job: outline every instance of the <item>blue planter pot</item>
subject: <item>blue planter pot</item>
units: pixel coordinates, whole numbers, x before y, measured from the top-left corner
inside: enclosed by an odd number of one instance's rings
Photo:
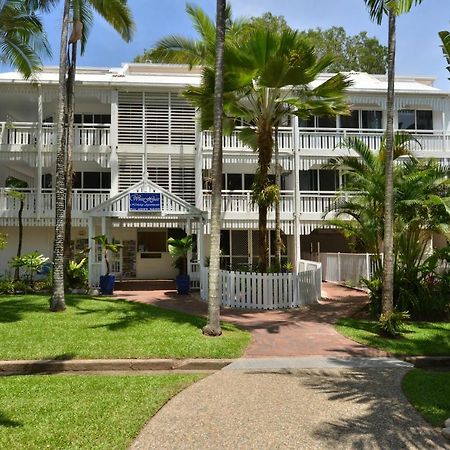
[[[177,290],[178,294],[182,295],[186,295],[189,294],[190,290],[190,279],[189,275],[178,275],[176,278],[176,282]]]
[[[102,294],[105,295],[110,295],[112,294],[114,290],[115,276],[113,275],[102,275],[104,276],[100,276],[100,289]]]

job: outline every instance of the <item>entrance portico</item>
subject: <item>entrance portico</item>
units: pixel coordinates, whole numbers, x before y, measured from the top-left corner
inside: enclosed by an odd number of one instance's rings
[[[172,259],[167,250],[167,237],[178,237],[183,231],[188,235],[195,233],[197,237],[197,261],[204,261],[204,255],[203,235],[204,221],[203,212],[194,206],[150,180],[144,174],[144,179],[88,211],[88,231],[90,247],[89,258],[89,282],[92,287],[98,285],[99,275],[106,273],[106,266],[102,252],[95,245],[91,245],[93,239],[96,235],[103,234],[107,236],[109,241],[123,244],[119,255],[110,255],[112,272],[121,278],[158,279],[173,278],[176,274],[176,270],[172,266]],[[192,264],[188,264],[188,271],[192,272]],[[192,255],[188,255],[188,260],[192,261]]]

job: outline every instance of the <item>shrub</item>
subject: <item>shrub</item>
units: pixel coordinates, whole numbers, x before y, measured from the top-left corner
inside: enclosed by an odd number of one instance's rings
[[[13,295],[15,292],[15,284],[13,280],[9,278],[5,278],[0,280],[0,294],[5,295]]]
[[[66,269],[66,275],[67,287],[74,289],[82,289],[87,288],[88,284],[88,279],[87,258],[82,258],[79,262],[75,261],[69,261],[68,267]]]
[[[404,321],[410,318],[409,313],[404,311],[394,311],[386,314],[381,314],[378,323],[379,330],[381,335],[388,337],[395,337],[399,335],[403,331],[404,327]]]

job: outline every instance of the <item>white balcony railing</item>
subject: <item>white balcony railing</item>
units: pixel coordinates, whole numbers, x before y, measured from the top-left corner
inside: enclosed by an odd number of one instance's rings
[[[356,137],[362,140],[371,150],[379,151],[385,130],[361,129],[345,129],[323,128],[319,129],[301,128],[299,131],[299,148],[305,150],[321,151],[326,150],[332,151],[340,147],[345,139],[349,137]],[[435,152],[441,152],[450,151],[450,134],[444,131],[428,130],[397,130],[410,133],[418,142],[411,142],[410,146],[412,151]]]
[[[12,123],[0,122],[0,144],[3,146],[35,146],[38,141],[38,128],[36,123],[18,122]],[[93,147],[91,146],[105,147],[110,145],[110,125],[98,124],[86,124],[80,125],[78,124],[74,126],[74,144],[75,148],[80,147]],[[45,123],[42,127],[42,146],[49,147],[56,145],[56,124]]]
[[[252,202],[252,191],[248,190],[224,190],[222,193],[222,202],[221,211],[224,213],[234,213],[242,215],[258,213],[258,206]],[[294,195],[293,191],[281,191],[280,208],[280,213],[293,213],[294,209]],[[211,193],[208,191],[203,191],[203,210],[210,212],[211,210]],[[270,212],[274,211],[271,207]]]
[[[40,210],[38,210],[38,197],[36,189],[25,189],[21,191],[24,197],[23,217],[32,217],[38,214],[43,217],[54,217],[55,195],[51,190],[42,190],[41,195]],[[75,217],[83,216],[84,212],[100,204],[109,198],[109,191],[91,189],[88,191],[79,190],[75,189],[73,193],[72,202],[72,212]],[[8,193],[10,189],[4,188],[0,188],[0,216],[7,217],[17,217],[20,207],[20,199],[12,196]]]
[[[223,136],[223,151],[244,150],[252,151],[252,149],[245,145],[239,138],[239,134],[241,127],[237,127],[230,135]],[[293,137],[292,128],[286,127],[278,129],[278,145],[280,151],[287,151],[293,149]],[[212,150],[214,140],[212,131],[204,131],[202,138],[203,150]]]

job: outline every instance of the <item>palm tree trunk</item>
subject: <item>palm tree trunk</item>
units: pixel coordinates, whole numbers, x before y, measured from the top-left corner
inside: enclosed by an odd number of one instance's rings
[[[69,263],[69,261],[73,259],[73,253],[71,243],[72,208],[73,173],[73,160],[74,130],[74,104],[75,102],[74,89],[76,70],[77,48],[77,42],[73,42],[71,52],[71,60],[69,64],[66,90],[67,100],[67,131],[66,154],[66,188],[65,205],[66,209],[65,214],[65,239],[64,248],[65,268]]]
[[[61,311],[65,309],[64,285],[64,233],[65,211],[65,145],[64,133],[65,117],[67,47],[70,0],[64,0],[64,7],[60,47],[59,76],[58,112],[57,131],[56,169],[55,184],[55,228],[53,260],[53,292],[50,309],[53,311]]]
[[[279,193],[279,195],[275,203],[275,258],[277,267],[280,272],[281,270],[281,256],[283,244],[281,237],[280,209],[280,204],[281,198]],[[275,127],[274,135],[275,163],[275,181],[280,193],[281,190],[281,177],[279,161],[278,133],[278,127]]]
[[[17,258],[20,258],[22,249],[23,239],[23,220],[22,215],[23,217],[24,201],[22,197],[20,200],[20,205],[18,215],[19,234],[18,239]],[[20,279],[20,268],[16,266],[14,276],[14,280],[17,281]]]
[[[389,14],[388,64],[388,85],[387,108],[386,150],[385,163],[385,200],[384,223],[384,251],[383,274],[382,309],[382,313],[388,313],[393,310],[394,302],[393,298],[394,286],[394,265],[393,242],[394,203],[393,174],[394,118],[394,91],[395,69],[396,29],[396,17],[391,8]]]
[[[214,104],[214,140],[212,160],[212,174],[213,178],[212,189],[211,228],[211,241],[209,275],[209,289],[207,325],[203,329],[203,334],[210,336],[217,336],[222,334],[220,323],[220,307],[221,293],[220,270],[220,240],[221,218],[222,174],[222,131],[223,123],[224,57],[225,29],[225,18],[226,0],[217,0],[216,33],[216,60],[215,81]]]

